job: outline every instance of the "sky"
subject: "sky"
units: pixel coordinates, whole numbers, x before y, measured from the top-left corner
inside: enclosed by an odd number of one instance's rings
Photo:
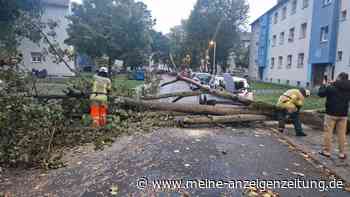
[[[194,5],[197,0],[142,0],[148,7],[152,12],[153,17],[157,19],[157,23],[155,29],[164,33],[168,33],[171,27],[181,24],[181,20],[188,18]],[[253,22],[257,18],[271,8],[276,4],[277,0],[248,0],[250,6],[249,19],[249,23]],[[71,0],[76,2],[80,2],[83,0]]]

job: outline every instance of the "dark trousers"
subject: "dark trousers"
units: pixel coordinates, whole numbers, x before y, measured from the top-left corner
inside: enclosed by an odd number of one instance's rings
[[[288,113],[288,112],[284,110],[285,111],[280,111],[278,114],[279,125],[279,129],[284,129],[287,121],[288,119],[292,119],[291,120],[294,126],[296,134],[304,133],[303,132],[302,123],[301,123],[299,115],[299,111],[292,113]]]

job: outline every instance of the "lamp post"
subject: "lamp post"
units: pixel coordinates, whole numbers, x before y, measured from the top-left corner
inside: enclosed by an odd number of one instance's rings
[[[216,42],[213,40],[211,40],[209,44],[210,46],[214,48],[213,63],[213,69],[215,69],[215,76],[217,72],[216,61]]]

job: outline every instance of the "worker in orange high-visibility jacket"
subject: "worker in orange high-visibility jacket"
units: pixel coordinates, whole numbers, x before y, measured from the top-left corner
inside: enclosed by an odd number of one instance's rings
[[[111,89],[112,84],[110,79],[108,77],[108,69],[105,67],[101,67],[98,72],[94,77],[93,87],[92,89],[92,93],[90,96],[91,103],[90,112],[91,117],[93,121],[93,126],[96,127],[105,126],[107,123],[108,100],[108,95]]]

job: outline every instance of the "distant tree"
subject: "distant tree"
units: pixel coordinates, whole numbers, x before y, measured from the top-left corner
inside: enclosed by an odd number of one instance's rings
[[[236,65],[241,67],[244,68],[248,68],[249,66],[249,49],[247,48],[241,47],[243,48],[241,48],[237,50],[235,50],[235,61]]]
[[[183,61],[182,62],[183,59],[189,51],[186,46],[185,44],[186,38],[186,21],[182,21],[181,24],[181,25],[171,28],[170,32],[168,35],[168,36],[170,40],[170,53],[173,58],[174,62],[177,65],[175,66],[179,66],[181,65]]]
[[[68,30],[69,37],[66,41],[66,43],[74,46],[78,52],[86,54],[93,58],[100,57],[104,55],[108,56],[110,66],[117,59],[123,60],[125,65],[133,67],[138,66],[146,62],[151,52],[151,30],[154,24],[151,14],[144,3],[131,0],[84,0],[82,4],[73,4],[73,15],[69,17],[71,23]]]
[[[153,30],[151,34],[152,36],[152,47],[153,61],[156,63],[162,63],[166,64],[169,62],[170,44],[170,39],[166,36],[159,32]]]
[[[0,28],[1,26],[0,35],[0,59],[4,58],[7,56],[15,55],[17,53],[17,49],[23,38],[27,38],[33,41],[39,41],[41,37],[40,34],[40,29],[43,27],[39,25],[35,29],[31,24],[40,24],[40,19],[42,12],[41,0],[0,0]]]
[[[196,66],[200,66],[200,60],[205,58],[205,52],[209,47],[209,43],[211,40],[215,41],[217,46],[216,53],[216,59],[218,64],[223,65],[227,65],[227,59],[230,53],[239,46],[240,42],[239,34],[247,23],[248,16],[247,15],[249,8],[246,0],[198,0],[189,18],[186,28],[187,35],[186,38],[186,44],[192,53],[193,62]],[[212,50],[209,55],[213,56]]]

